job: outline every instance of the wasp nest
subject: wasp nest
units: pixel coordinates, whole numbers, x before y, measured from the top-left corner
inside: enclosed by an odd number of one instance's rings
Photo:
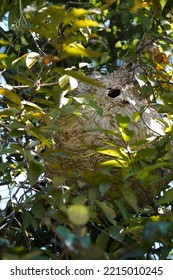
[[[62,157],[60,161],[63,170],[66,175],[71,174],[80,174],[84,171],[97,171],[100,167],[100,163],[108,159],[108,156],[95,152],[99,148],[110,148],[111,143],[118,149],[124,146],[124,151],[131,152],[129,147],[137,141],[148,139],[148,144],[157,138],[164,136],[165,127],[161,121],[159,121],[160,116],[154,109],[147,107],[145,101],[142,101],[136,83],[132,82],[132,78],[129,73],[125,68],[123,68],[108,75],[102,75],[94,71],[91,77],[92,77],[105,86],[103,87],[98,87],[83,83],[80,83],[75,94],[79,96],[83,93],[87,93],[90,100],[94,101],[102,110],[102,114],[98,114],[97,110],[87,104],[83,105],[80,111],[81,115],[65,114],[58,118],[57,123],[60,131],[55,137],[55,141],[57,142],[60,149],[66,152],[67,157]],[[129,142],[125,142],[121,135],[116,119],[117,113],[130,118],[129,130],[133,130],[133,136]],[[138,121],[134,120],[135,113],[140,116]],[[138,190],[138,195],[142,197],[139,188]],[[121,170],[115,170],[115,174]],[[139,201],[140,207],[143,203]],[[68,175],[72,178],[73,175]]]

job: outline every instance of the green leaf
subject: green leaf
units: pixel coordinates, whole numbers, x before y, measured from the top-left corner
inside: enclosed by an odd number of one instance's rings
[[[128,129],[129,128],[127,128],[119,130],[121,131],[121,134],[125,142],[127,142],[131,140],[134,134],[134,132],[133,131]]]
[[[145,240],[150,243],[158,241],[164,236],[168,235],[170,230],[172,226],[172,223],[164,221],[162,222],[148,222],[145,226],[143,231],[143,235],[144,239]]]
[[[82,226],[86,224],[88,222],[89,218],[89,212],[87,207],[83,205],[79,204],[75,204],[70,206],[69,207],[67,211],[67,215],[69,219],[74,225],[78,226]]]
[[[173,169],[173,163],[169,162],[160,162],[158,163],[141,168],[143,169],[139,171],[136,176],[138,180],[139,179],[142,180],[147,180],[145,179],[149,176],[150,172],[151,172],[160,168],[165,168],[163,167],[167,168],[165,167],[172,169]]]
[[[100,247],[99,248],[103,249],[101,250],[106,250],[107,244],[108,244],[109,236],[109,235],[103,232],[99,234],[96,240],[96,245]]]
[[[115,219],[116,218],[116,214],[113,208],[112,208],[108,206],[107,205],[105,202],[96,201],[97,204],[103,212],[108,221],[114,225],[118,224],[117,223]]]
[[[66,179],[65,177],[61,176],[55,176],[53,179],[53,186],[56,187],[60,186],[65,183]]]
[[[39,219],[40,218],[42,218],[46,213],[46,211],[42,204],[38,203],[40,204],[35,204],[32,208],[31,210],[34,216]]]
[[[33,125],[29,123],[26,127],[26,129],[27,133],[32,135],[36,137],[39,140],[46,146],[50,148],[51,144],[50,146],[50,141],[48,140],[44,134],[44,133],[41,128],[38,128]]]
[[[124,116],[120,114],[116,114],[116,120],[119,128],[123,128],[123,129],[128,127],[128,126],[130,123],[130,118],[128,116]]]
[[[32,82],[29,78],[19,74],[18,75],[14,75],[11,77],[12,79],[25,85],[30,85],[28,86],[33,87],[33,80]]]
[[[22,217],[23,225],[24,229],[26,229],[30,226],[32,226],[35,231],[38,227],[37,223],[34,218],[30,213],[29,211],[25,210],[23,210]]]
[[[6,89],[1,88],[0,91],[0,95],[3,95],[4,96],[12,102],[18,105],[22,104],[21,103],[21,100],[19,96],[16,94]]]
[[[135,76],[136,80],[137,80],[140,87],[142,87],[146,85],[147,81],[147,79],[144,75],[137,73]]]
[[[116,116],[116,120],[120,131],[123,138],[125,142],[128,142],[132,138],[134,133],[133,131],[128,129],[128,125],[130,124],[130,118],[128,116],[124,116],[120,114],[117,114]]]
[[[168,113],[173,114],[173,108],[172,104],[164,105],[157,104],[156,107],[159,113]]]
[[[37,181],[38,181],[39,177],[44,171],[43,163],[39,162],[35,160],[30,160],[32,161],[28,161],[29,167],[28,173],[29,179],[31,186],[34,186]]]
[[[158,205],[168,203],[173,201],[173,189],[171,189],[166,191],[165,191],[163,195],[161,196],[159,200],[156,201],[156,202]]]
[[[101,194],[101,196],[104,196],[106,193],[111,187],[111,186],[110,182],[102,182],[99,186],[99,190]]]
[[[115,202],[118,207],[120,212],[122,216],[125,221],[129,219],[130,215],[129,211],[127,209],[124,205],[124,200],[122,197],[120,200],[116,200]]]
[[[129,205],[137,212],[138,212],[137,202],[137,198],[135,193],[131,186],[127,185],[124,185],[121,189],[121,191],[123,195],[123,196]]]
[[[96,187],[91,187],[89,190],[89,199],[92,206],[94,204],[96,200],[100,198],[100,193],[98,188]]]
[[[111,236],[112,237],[116,240],[123,241],[124,237],[125,237],[125,233],[123,227],[121,226],[115,225],[117,226],[109,226],[108,231]]]
[[[139,158],[144,158],[142,159],[146,158],[151,159],[156,155],[156,150],[153,148],[145,148],[147,149],[142,149],[137,152],[137,154]]]
[[[173,94],[171,93],[166,93],[162,95],[162,98],[165,104],[171,104],[169,103],[173,104]]]

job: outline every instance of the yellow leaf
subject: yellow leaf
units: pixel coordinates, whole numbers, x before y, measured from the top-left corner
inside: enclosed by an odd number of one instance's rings
[[[123,168],[121,167],[127,167],[128,166],[128,162],[127,161],[116,159],[118,160],[111,160],[105,161],[101,163],[100,162],[100,166],[108,166],[119,167]]]
[[[21,103],[26,106],[29,106],[37,109],[42,112],[43,112],[42,108],[35,104],[35,103],[28,101],[23,100]]]
[[[10,45],[11,43],[7,41],[4,41],[0,39],[0,44],[5,45]]]
[[[63,23],[64,21],[64,25],[65,25],[69,24],[73,19],[74,21],[74,18],[80,17],[86,14],[87,12],[88,14],[88,11],[84,9],[79,9],[73,8],[67,15],[64,20]]]
[[[124,153],[122,156],[121,152],[114,150],[110,149],[107,149],[98,151],[100,153],[111,156],[121,158],[122,160],[123,156],[125,157],[129,157]]]
[[[0,59],[3,59],[7,57],[7,54],[0,54]]]
[[[148,3],[143,0],[135,0],[133,5],[130,9],[131,12],[133,13],[137,13],[138,11],[139,10],[146,7],[150,6],[150,3]]]
[[[12,62],[12,66],[22,60],[27,57],[28,53],[25,54],[19,57]]]
[[[81,27],[94,26],[92,27],[96,26],[99,26],[99,23],[95,21],[87,19],[83,19],[85,20],[75,20],[73,24],[78,27],[81,28]]]
[[[21,103],[21,101],[20,97],[13,92],[6,89],[0,89],[0,94],[4,96],[12,102],[18,105],[22,104]]]
[[[79,44],[77,45],[70,45],[65,48],[63,53],[62,55],[62,59],[64,59],[71,56],[76,56],[93,57],[99,57],[105,55],[105,53],[91,50],[86,49],[82,46]]]

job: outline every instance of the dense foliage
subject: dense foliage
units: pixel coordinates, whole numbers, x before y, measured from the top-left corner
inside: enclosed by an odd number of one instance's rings
[[[62,1],[2,0],[0,15],[1,24],[0,29],[0,72],[1,76],[0,99],[0,187],[1,199],[0,222],[0,259],[168,259],[172,258],[173,248],[172,240],[173,230],[173,190],[168,183],[172,181],[173,168],[171,151],[173,102],[172,54],[173,38],[173,0],[148,0]],[[80,114],[83,103],[93,107],[99,111],[97,105],[86,97],[82,99],[75,98],[75,91],[80,81],[97,85],[97,81],[88,78],[93,68],[106,75],[126,64],[130,71],[136,69],[134,77],[140,88],[142,97],[162,115],[165,126],[165,136],[153,143],[154,148],[145,148],[136,153],[128,154],[126,158],[128,165],[118,166],[124,186],[121,198],[115,200],[116,194],[112,186],[114,176],[109,169],[103,169],[97,173],[86,171],[80,181],[76,173],[71,174],[69,169],[65,175],[61,167],[61,159],[67,156],[61,149],[55,139],[60,129],[55,121],[62,114]],[[142,207],[136,203],[136,199],[130,184],[125,182],[132,176],[152,192],[153,204]],[[161,180],[165,182],[162,192],[157,197],[153,187]],[[69,188],[67,181],[68,172],[73,180],[73,186]],[[134,115],[137,122],[141,115]],[[117,154],[109,155],[117,160]],[[138,73],[139,68],[144,71]]]

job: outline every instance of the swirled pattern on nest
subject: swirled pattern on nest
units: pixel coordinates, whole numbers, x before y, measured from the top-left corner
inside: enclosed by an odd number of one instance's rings
[[[135,144],[136,141],[149,139],[147,145],[152,146],[152,140],[154,140],[165,135],[165,127],[159,114],[153,109],[148,107],[144,100],[142,100],[136,84],[125,68],[123,68],[108,75],[102,75],[97,72],[93,72],[92,77],[104,85],[106,87],[98,87],[89,85],[84,83],[80,83],[76,91],[76,95],[79,96],[83,93],[88,93],[89,99],[96,102],[98,106],[102,108],[102,114],[98,114],[97,110],[86,104],[82,106],[80,112],[82,115],[78,116],[74,114],[63,114],[57,119],[56,123],[60,130],[55,136],[55,140],[58,144],[60,149],[66,152],[67,157],[61,158],[60,162],[65,173],[70,170],[70,174],[81,174],[81,172],[89,170],[95,172],[100,168],[99,164],[109,158],[108,155],[104,155],[100,153],[94,152],[99,148],[107,148],[111,146],[111,142],[114,146],[113,149],[115,148],[124,147],[125,152],[129,145]],[[133,138],[126,144],[121,135],[116,119],[117,114],[121,114],[123,116],[128,116],[130,119],[129,129],[133,131]],[[144,200],[141,194],[142,190],[136,181],[132,179],[132,183],[137,190],[137,196],[142,198],[142,202],[138,202],[141,207],[144,203]],[[141,115],[138,121],[134,121],[134,114]],[[118,168],[115,172],[116,176],[121,172]],[[158,185],[158,189],[163,188],[163,183]],[[67,179],[69,186],[71,181]],[[148,196],[148,190],[146,189],[147,198]],[[70,175],[72,181],[73,175]],[[113,131],[110,133],[107,131]],[[138,149],[142,147],[140,145]]]

